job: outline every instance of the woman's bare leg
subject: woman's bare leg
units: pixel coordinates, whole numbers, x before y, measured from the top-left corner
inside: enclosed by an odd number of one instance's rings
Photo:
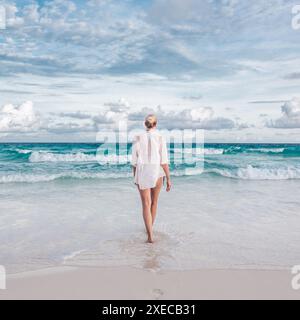
[[[143,216],[147,233],[148,235],[148,241],[149,243],[153,243],[153,231],[152,224],[151,205],[151,191],[150,189],[142,190],[139,189],[140,194],[142,202],[143,210]]]
[[[163,185],[163,178],[160,178],[157,183],[156,187],[152,189],[151,190],[151,210],[152,220],[152,224],[153,226],[156,218],[158,203],[159,196]]]

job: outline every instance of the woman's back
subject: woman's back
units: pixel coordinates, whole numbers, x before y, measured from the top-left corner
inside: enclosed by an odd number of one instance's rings
[[[163,142],[163,137],[156,131],[148,131],[146,132],[141,134],[137,136],[135,141],[137,148],[138,156],[137,163],[142,164],[146,164],[161,165],[163,158],[162,160]]]
[[[168,163],[168,153],[166,143],[164,139],[160,133],[154,130],[149,130],[135,137],[133,145],[132,158],[132,165],[136,167],[135,182],[142,189],[150,188],[154,188],[159,178],[164,177],[164,173],[161,166]]]

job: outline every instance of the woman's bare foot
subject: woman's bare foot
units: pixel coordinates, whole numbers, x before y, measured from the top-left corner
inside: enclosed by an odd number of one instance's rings
[[[147,243],[149,243],[153,244],[154,242],[154,241],[153,237],[148,237]]]

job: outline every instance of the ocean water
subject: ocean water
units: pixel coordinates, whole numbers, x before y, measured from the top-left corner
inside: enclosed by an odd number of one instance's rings
[[[4,265],[10,273],[61,265],[90,266],[118,266],[123,265],[158,270],[174,270],[208,268],[248,268],[285,269],[300,263],[300,145],[238,144],[207,144],[198,154],[195,164],[180,164],[177,160],[182,157],[180,146],[170,146],[172,163],[173,189],[171,193],[162,192],[155,232],[156,244],[150,245],[145,243],[146,236],[142,219],[139,196],[131,178],[131,169],[125,146],[118,146],[119,157],[114,153],[109,155],[111,160],[120,159],[118,164],[101,164],[97,155],[98,144],[0,144],[0,265]],[[190,159],[195,151],[192,146],[184,150],[185,159]],[[204,160],[204,171],[200,168]]]

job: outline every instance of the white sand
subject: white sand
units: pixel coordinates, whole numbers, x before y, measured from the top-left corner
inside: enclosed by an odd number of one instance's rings
[[[126,267],[117,267],[115,268],[65,268],[51,269],[9,276],[7,280],[7,291],[0,290],[0,299],[109,299],[236,299],[300,299],[300,291],[293,290],[291,286],[292,275],[290,271],[229,270],[208,270],[161,272],[154,272]]]

